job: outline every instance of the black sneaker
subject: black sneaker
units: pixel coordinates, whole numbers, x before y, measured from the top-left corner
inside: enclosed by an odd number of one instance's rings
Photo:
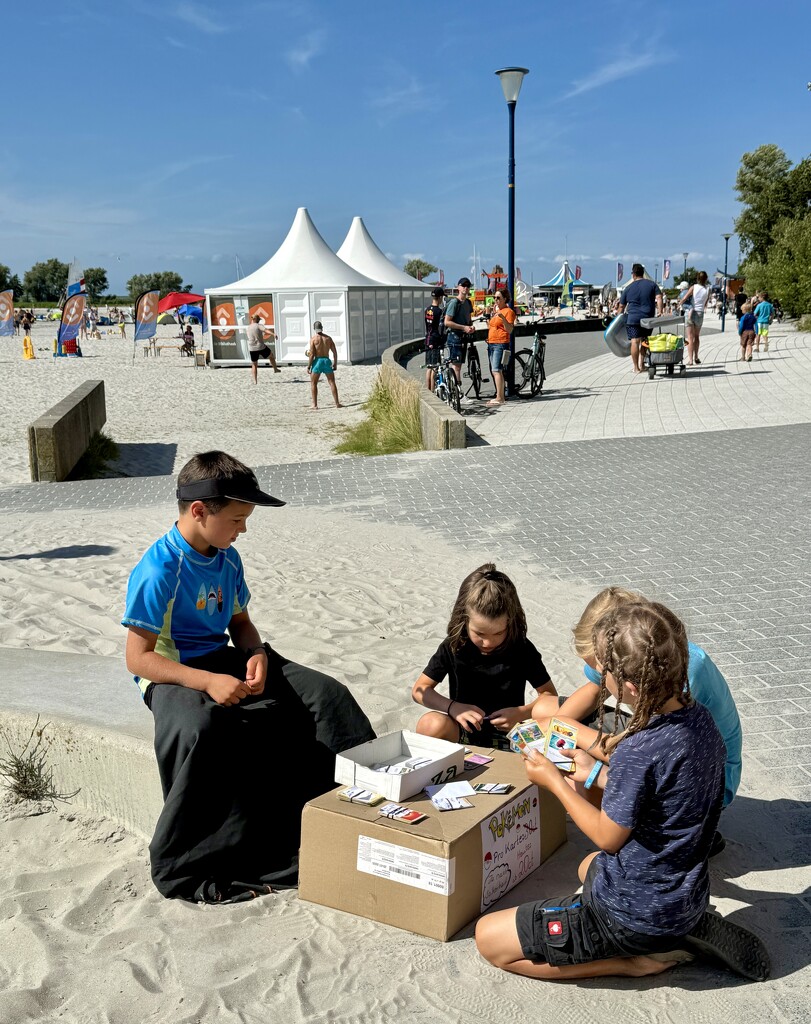
[[[695,928],[684,940],[685,945],[696,950],[705,955],[717,958],[739,975],[753,981],[763,981],[769,978],[771,970],[770,957],[764,944],[756,935],[713,912],[706,911]]]
[[[726,843],[725,839],[719,831],[716,831],[712,841],[709,853],[709,858],[713,858],[719,854],[725,849]]]

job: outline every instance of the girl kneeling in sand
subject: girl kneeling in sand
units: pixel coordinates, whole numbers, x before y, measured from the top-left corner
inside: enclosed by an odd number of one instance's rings
[[[687,680],[688,652],[686,632],[680,620],[662,605],[627,604],[599,620],[594,630],[594,647],[601,676],[601,710],[608,692],[634,709],[623,735],[603,736],[600,749],[611,753],[610,768],[581,750],[576,751],[575,781],[603,789],[602,810],[595,807],[568,782],[551,761],[531,750],[527,758],[527,778],[555,795],[584,834],[601,849],[583,860],[578,873],[584,884],[582,895],[536,902],[490,914],[478,922],[475,939],[480,953],[495,966],[528,977],[557,980],[614,975],[640,976],[659,973],[678,961],[662,954],[699,941],[752,978],[768,974],[767,958],[755,963],[760,952],[751,950],[754,936],[714,915],[706,914],[709,896],[708,856],[723,802],[725,747],[708,709],[693,701]]]
[[[446,637],[412,688],[413,700],[430,710],[419,719],[416,729],[419,733],[456,742],[509,749],[506,733],[518,722],[535,715],[553,715],[559,706],[556,691],[539,652],[527,637],[526,619],[514,583],[491,563],[485,563],[463,580],[451,614]],[[450,697],[437,693],[436,688],[448,675]],[[525,700],[527,683],[537,692],[529,704]]]

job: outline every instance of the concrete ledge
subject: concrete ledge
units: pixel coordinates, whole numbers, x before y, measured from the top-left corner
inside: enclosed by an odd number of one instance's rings
[[[420,417],[423,443],[425,450],[438,450],[466,448],[466,420],[417,382],[419,389]],[[422,350],[424,343],[423,339],[419,338],[397,344],[384,351],[381,357],[383,364],[390,365],[405,378],[413,380],[401,364],[412,355]]]
[[[43,715],[40,719],[40,727],[49,723],[44,735],[49,744],[48,763],[53,768],[55,785],[61,791],[81,790],[70,802],[94,813],[110,817],[144,839],[150,840],[163,803],[161,789],[152,745],[143,739]],[[4,742],[17,752],[23,748],[36,722],[36,713],[1,711],[0,716],[0,732]]]
[[[85,382],[31,424],[28,429],[30,472],[32,481],[42,481],[53,482],[65,480],[86,450],[93,434],[101,430],[106,420],[106,411],[104,382],[91,380]]]

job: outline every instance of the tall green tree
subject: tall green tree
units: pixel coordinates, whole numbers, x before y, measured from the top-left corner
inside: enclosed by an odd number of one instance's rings
[[[405,264],[404,269],[405,273],[420,280],[425,280],[425,278],[437,271],[437,267],[421,259],[414,258],[410,260]]]
[[[792,215],[791,190],[791,163],[782,149],[774,144],[767,144],[750,153],[744,153],[736,180],[735,188],[744,209],[736,221],[735,228],[740,240],[741,251],[744,256],[763,261],[773,240],[775,227],[782,218]]]
[[[134,301],[143,291],[158,290],[162,298],[171,291],[186,292],[191,291],[191,284],[184,285],[182,275],[169,271],[146,274],[135,274],[127,282],[128,293]]]
[[[86,268],[84,271],[84,277],[85,285],[88,296],[91,301],[96,302],[108,289],[108,281],[106,269],[99,267],[94,268]]]
[[[765,290],[773,297],[778,297],[785,311],[792,316],[799,316],[811,312],[811,274],[808,269],[811,265],[811,212],[800,218],[785,218],[774,228],[775,239],[768,252],[768,259],[764,262],[749,260],[746,264],[746,275],[747,289],[750,294],[758,290]]]
[[[68,264],[53,258],[46,261],[34,264],[24,275],[23,290],[28,299],[35,302],[42,301],[59,301],[66,288],[69,268]]]
[[[0,264],[0,291],[11,289],[13,290],[15,299],[19,299],[22,294],[22,286],[20,281],[18,275],[11,273],[10,268],[4,265]]]

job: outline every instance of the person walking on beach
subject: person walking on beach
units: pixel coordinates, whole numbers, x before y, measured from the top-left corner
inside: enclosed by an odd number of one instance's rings
[[[307,352],[309,359],[307,370],[311,375],[312,410],[318,410],[318,384],[321,373],[326,374],[336,408],[342,408],[338,395],[337,387],[334,375],[337,368],[337,350],[333,339],[323,332],[323,324],[319,321],[315,321],[313,325],[314,334],[311,338]]]
[[[259,316],[255,315],[251,317],[252,321],[247,330],[248,348],[251,361],[251,372],[254,385],[258,383],[258,359],[267,358],[275,373],[282,372],[277,365],[273,349],[265,340],[265,333],[271,334],[271,341],[274,345],[276,338],[274,328],[269,325],[263,325]]]
[[[644,355],[641,343],[651,335],[652,331],[641,326],[641,319],[663,315],[663,299],[661,290],[655,282],[645,278],[645,270],[643,265],[635,263],[632,268],[632,281],[624,290],[619,300],[618,313],[626,312],[626,325],[627,337],[631,344],[631,356],[634,373],[642,372],[644,368]]]
[[[469,298],[471,283],[470,279],[462,276],[457,283],[457,296],[450,300],[445,311],[445,326],[447,330],[447,344],[450,362],[458,381],[462,381],[461,368],[465,356],[467,342],[473,340],[474,329],[471,324],[473,308]]]

